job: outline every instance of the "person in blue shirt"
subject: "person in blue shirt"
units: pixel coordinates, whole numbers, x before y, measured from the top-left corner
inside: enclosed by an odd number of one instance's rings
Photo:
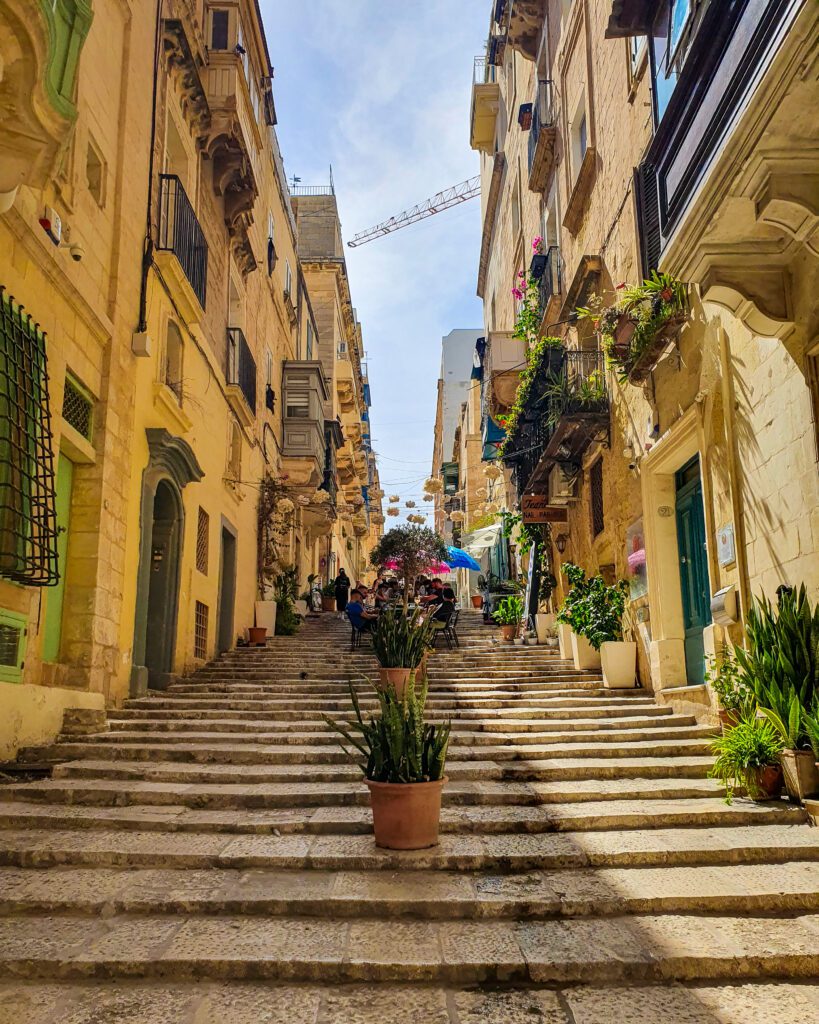
[[[358,589],[354,589],[350,596],[350,600],[346,606],[346,613],[352,625],[357,629],[371,631],[373,623],[378,617],[377,613],[367,611],[364,607],[361,593]]]

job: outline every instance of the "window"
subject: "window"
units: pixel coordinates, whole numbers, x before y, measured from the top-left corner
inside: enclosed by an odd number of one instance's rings
[[[274,230],[275,228],[272,212],[268,212],[268,231],[267,254],[268,276],[272,275],[274,269],[277,261],[275,246]]]
[[[180,330],[174,321],[169,320],[166,332],[166,340],[163,366],[162,371],[162,381],[173,393],[177,401],[181,406],[183,395],[183,342]]]
[[[521,191],[519,174],[517,174],[515,180],[512,193],[512,204],[511,217],[513,241],[513,245],[517,245],[517,242],[521,227]]]
[[[196,567],[199,572],[207,575],[208,569],[209,541],[209,525],[210,519],[209,515],[203,508],[199,507],[198,514],[196,548]]]
[[[272,386],[273,380],[273,356],[271,350],[268,348],[265,355],[265,380],[267,386]]]
[[[310,361],[313,357],[314,333],[312,324],[308,319],[307,323],[306,336],[306,359]]]
[[[286,418],[309,418],[309,395],[305,393],[301,394],[297,393],[293,394],[288,393],[286,403]]]
[[[684,14],[687,22],[686,3],[673,3],[674,11],[670,11],[668,2],[659,4],[651,35],[651,62],[655,124],[659,124],[667,107],[676,86],[678,75],[679,60],[672,60],[676,56],[672,51],[670,37],[672,33],[673,20],[676,16],[677,29],[673,31],[674,47],[678,44],[685,24],[680,27],[680,17]]]
[[[55,481],[47,371],[46,337],[33,320],[0,286],[0,576],[26,585],[43,586],[56,584],[59,578],[58,569]]]
[[[195,610],[194,651],[194,657],[203,660],[207,659],[209,607],[202,602],[196,600]]]
[[[585,101],[585,97],[581,96],[573,119],[570,125],[571,151],[571,166],[572,182],[576,181],[587,150],[587,125]]]
[[[210,47],[213,50],[227,50],[229,47],[229,10],[211,9],[211,24]]]
[[[596,538],[604,529],[603,486],[603,466],[602,459],[598,459],[591,467],[589,476],[590,480],[590,506],[592,539]]]
[[[0,608],[0,680],[11,682],[21,681],[26,646],[27,622],[23,616]]]
[[[106,164],[100,152],[93,140],[89,138],[86,156],[86,180],[88,189],[98,206],[103,207],[105,202]]]
[[[292,291],[292,271],[288,259],[285,262],[285,274],[284,295],[287,297],[291,297]]]
[[[636,77],[646,49],[646,37],[642,36],[633,36],[628,39],[629,49],[630,72],[632,79]]]
[[[242,449],[241,436],[241,431],[238,423],[232,421],[230,427],[230,432],[228,458],[228,475],[230,482],[237,484],[241,482],[241,453]]]
[[[63,420],[89,442],[92,440],[93,422],[93,401],[85,390],[71,376],[66,376],[64,387],[62,414]]]

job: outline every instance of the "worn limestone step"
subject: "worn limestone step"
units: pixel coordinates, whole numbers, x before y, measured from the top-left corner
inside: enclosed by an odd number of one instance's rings
[[[819,1019],[819,987],[808,983],[782,982],[676,983],[574,986],[555,991],[547,987],[502,985],[456,989],[418,983],[334,986],[266,982],[148,981],[119,978],[116,987],[93,981],[54,982],[16,981],[0,983],[0,1024],[167,1024],[386,1024],[402,1024],[410,1017],[425,1024],[698,1024],[804,1024]]]
[[[50,915],[17,917],[0,920],[0,974],[4,979],[85,978],[268,979],[330,983],[365,981],[422,981],[457,984],[497,981],[531,981],[536,983],[737,979],[765,977],[784,980],[815,977],[819,970],[819,916],[809,914],[784,917],[708,917],[679,914],[536,921],[388,921],[240,916],[196,917],[175,914],[139,917],[120,915],[103,920]]]
[[[575,688],[560,687],[545,693],[522,692],[516,696],[430,695],[426,702],[426,709],[453,712],[463,709],[479,710],[484,708],[513,710],[520,706],[531,708],[550,707],[553,700],[568,699],[582,701],[604,697],[607,691],[601,687]],[[229,700],[264,701],[266,705],[287,710],[344,710],[351,707],[350,695],[325,696],[305,695],[278,695],[273,688],[269,690],[240,687],[235,689],[226,688],[222,691],[203,689],[191,689],[177,695],[190,699],[216,699],[220,696]],[[360,694],[359,700],[362,708],[375,711],[379,706],[379,702],[374,692]]]
[[[710,787],[705,791],[683,791],[680,795],[639,800],[623,799],[591,800],[534,806],[445,805],[441,812],[441,830],[449,833],[488,834],[637,829],[799,823],[807,821],[805,809],[781,800],[759,803],[737,799],[729,806],[720,796],[720,790]],[[294,807],[264,810],[191,809],[182,805],[135,804],[123,808],[8,801],[0,804],[0,827],[21,828],[112,828],[176,832],[220,832],[245,834],[296,833],[321,834],[372,834],[372,818],[369,806]]]
[[[317,765],[348,765],[348,758],[336,742],[310,745],[282,744],[274,737],[267,738],[200,733],[177,736],[166,734],[128,737],[115,733],[59,742],[48,748],[30,748],[23,754],[30,760],[46,751],[52,759],[91,759],[125,761],[163,761],[236,765],[267,765],[300,766],[309,778]],[[711,752],[711,729],[692,734],[681,730],[649,732],[644,740],[639,730],[635,735],[614,733],[591,737],[567,735],[552,742],[524,745],[488,743],[471,746],[462,742],[453,744],[449,761],[450,773],[454,779],[462,769],[464,761],[501,762],[511,767],[510,762],[532,763],[571,754],[577,757],[596,758],[701,754],[707,757]]]
[[[798,861],[782,864],[641,868],[580,869],[507,874],[440,872],[434,875],[412,870],[402,872],[221,870],[215,874],[208,870],[78,868],[0,868],[0,915],[67,913],[74,915],[148,914],[284,915],[322,917],[413,917],[428,920],[536,919],[586,916],[605,917],[632,914],[675,914],[695,912],[727,914],[789,914],[819,912],[819,879],[816,862]]]
[[[371,835],[304,834],[256,835],[89,830],[3,830],[0,848],[0,865],[39,868],[63,865],[99,867],[224,868],[383,870],[531,871],[583,867],[629,867],[779,863],[796,860],[819,862],[819,837],[806,825],[749,825],[732,828],[673,829],[567,832],[534,834],[442,835],[440,845],[430,850],[399,853],[376,848]]]
[[[303,782],[267,784],[240,783],[202,784],[195,787],[182,783],[137,780],[59,778],[32,783],[4,786],[2,792],[4,800],[105,807],[123,807],[143,804],[156,807],[174,805],[206,809],[273,809],[295,807],[344,807],[369,805],[369,794],[360,781],[337,783]],[[642,777],[570,779],[559,778],[546,781],[450,781],[443,790],[444,806],[466,806],[523,807],[608,800],[645,800],[710,796],[723,791],[716,782],[703,776],[682,778],[673,773],[667,777]]]
[[[599,733],[632,733],[636,736],[644,732],[669,731],[673,729],[700,730],[699,735],[708,735],[714,731],[710,726],[697,725],[694,716],[671,714],[663,716],[638,716],[573,720],[547,720],[528,729],[521,728],[519,723],[508,723],[515,728],[505,730],[499,721],[486,723],[482,730],[477,731],[479,723],[460,723],[457,730],[453,729],[452,743],[537,743],[561,735],[595,735]],[[209,733],[245,736],[251,741],[270,735],[279,743],[335,742],[334,736],[328,732],[322,719],[312,719],[303,723],[301,728],[294,731],[290,724],[258,719],[196,716],[198,717],[130,715],[123,717],[123,712],[114,712],[107,722],[112,734],[141,735],[167,733],[183,736],[193,733]]]

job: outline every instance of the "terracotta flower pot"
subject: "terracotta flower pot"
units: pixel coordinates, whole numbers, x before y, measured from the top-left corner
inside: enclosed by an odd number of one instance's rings
[[[402,700],[412,669],[408,668],[386,668],[380,667],[379,671],[380,689],[384,690],[391,686],[393,687],[398,698]]]
[[[366,780],[370,793],[376,846],[398,850],[424,849],[437,845],[439,838],[439,826],[442,789],[447,777],[437,781],[422,783],[385,783]]]
[[[322,612],[336,612],[336,600],[334,596],[330,596],[322,595]]]
[[[472,595],[471,600],[473,608],[478,609],[482,608],[483,602],[483,597],[480,595]]]
[[[791,802],[800,802],[819,793],[819,773],[812,750],[803,750],[785,749],[782,753],[782,764],[785,787]]]
[[[752,783],[749,787],[749,796],[756,801],[761,801],[780,798],[783,786],[783,774],[781,765],[772,765],[754,770]]]
[[[267,629],[266,627],[258,626],[248,627],[248,642],[252,645],[262,645],[266,642]]]
[[[734,726],[738,724],[740,719],[737,711],[720,708],[718,711],[719,719],[723,734],[731,730]]]
[[[511,625],[501,625],[501,635],[503,640],[509,642],[513,641],[516,637],[518,626],[511,623]]]

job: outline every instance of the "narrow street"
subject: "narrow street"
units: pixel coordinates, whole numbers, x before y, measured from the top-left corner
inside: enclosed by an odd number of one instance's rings
[[[111,714],[109,730],[60,740],[48,755],[65,759],[49,781],[7,786],[0,791],[0,1023],[5,1024],[100,1021],[343,1024],[421,1019],[450,1024],[539,1020],[557,1024],[610,1024],[615,1021],[805,1021],[817,1018],[817,989],[798,984],[816,977],[819,957],[819,831],[807,827],[804,809],[786,804],[724,803],[721,786],[707,778],[710,729],[640,693],[612,693],[544,648],[501,648],[475,613],[461,626],[461,649],[433,655],[429,720],[455,720],[439,848],[407,854],[375,848],[359,769],[347,764],[321,714],[350,719],[347,678],[355,678],[365,708],[375,705],[363,675],[376,669],[368,650],[349,653],[349,627],[335,619],[308,620],[297,638],[275,638],[265,650],[234,651],[164,693],[133,700]]]

